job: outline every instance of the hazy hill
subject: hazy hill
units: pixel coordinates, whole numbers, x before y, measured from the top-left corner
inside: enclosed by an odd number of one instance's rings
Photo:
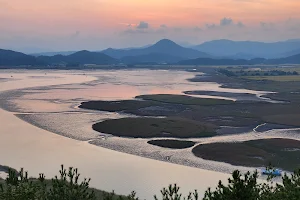
[[[233,55],[227,56],[222,56],[219,58],[230,59],[243,59],[248,60],[253,59],[258,57],[250,54],[242,53],[238,53]]]
[[[40,60],[46,63],[50,64],[67,63],[86,64],[113,64],[117,62],[117,60],[111,57],[100,52],[91,52],[84,50],[85,51],[81,51],[74,53],[73,54],[64,56],[65,55],[46,56],[42,56],[36,57]]]
[[[269,43],[249,41],[234,41],[228,40],[222,39],[224,40],[216,40],[208,42],[192,47],[197,50],[205,52],[215,56],[230,56],[238,54],[250,55],[249,59],[255,57],[274,58],[278,58],[283,57],[286,52],[289,52],[300,48],[300,40],[290,40],[279,42]]]
[[[290,51],[284,53],[282,57],[287,57],[295,55],[300,54],[300,48],[298,49],[297,49]]]
[[[29,65],[36,65],[41,64],[34,56],[30,56],[22,53],[9,50],[0,49],[0,66],[12,66]]]
[[[132,47],[122,48],[123,50],[127,50],[138,49],[142,49],[152,46],[152,44],[148,44],[150,45],[147,45],[139,47]]]
[[[64,56],[69,55],[77,52],[75,51],[62,51],[60,52],[46,52],[36,53],[30,54],[30,55],[38,57],[39,56],[49,56],[62,55],[66,55]]]
[[[283,58],[277,59],[273,59],[267,60],[267,62],[265,63],[270,64],[300,64],[300,54],[296,54],[298,55],[295,55]]]
[[[105,65],[121,63],[130,64],[159,64],[166,63],[186,65],[239,65],[262,64],[300,64],[300,53],[295,55],[276,59],[266,59],[262,58],[246,59],[239,59],[241,57],[245,57],[245,54],[238,54],[238,59],[210,57],[210,58],[201,57],[201,55],[208,55],[201,53],[196,58],[188,59],[182,56],[185,55],[196,56],[200,51],[197,51],[181,47],[169,40],[162,40],[156,44],[143,49],[127,50],[128,52],[136,51],[138,55],[130,56],[125,56],[120,59],[116,59],[103,53],[99,52],[80,51],[69,55],[42,56],[36,57],[13,51],[0,49],[0,66],[9,66],[9,67],[22,65],[37,66],[42,68],[54,64],[70,64],[70,66],[78,66],[78,64],[92,64]],[[158,48],[161,52],[147,53],[148,52],[157,51]],[[126,51],[126,50],[122,50],[121,52]],[[160,53],[162,52],[167,52],[168,53]]]
[[[283,58],[275,59],[271,59],[257,58],[249,60],[243,59],[221,59],[203,58],[199,58],[195,59],[185,60],[178,62],[178,64],[185,65],[243,65],[262,64],[300,64],[300,54],[295,55]]]
[[[122,49],[113,49],[109,48],[101,52],[112,57],[119,59],[130,56],[138,56],[151,54],[155,53],[156,54],[166,54],[170,56],[176,57],[180,57],[185,59],[189,59],[203,57],[209,57],[211,56],[207,54],[193,49],[183,47],[170,40],[166,39],[162,39],[164,40],[161,40],[155,44],[145,48],[133,49],[126,50]]]

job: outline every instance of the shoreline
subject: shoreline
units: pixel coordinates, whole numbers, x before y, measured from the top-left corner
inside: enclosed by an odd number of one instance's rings
[[[66,166],[71,166],[78,167],[84,177],[92,177],[91,186],[108,191],[114,190],[120,194],[128,194],[131,190],[136,190],[141,198],[150,198],[163,187],[171,183],[177,183],[181,185],[184,193],[193,188],[198,189],[201,194],[209,187],[215,186],[219,180],[226,181],[229,175],[222,173],[206,170],[188,167],[141,157],[115,151],[89,144],[85,142],[75,140],[41,129],[26,122],[16,117],[13,113],[0,109],[0,116],[4,125],[0,127],[0,133],[1,137],[0,144],[0,151],[9,153],[0,155],[1,164],[7,165],[17,169],[23,166],[25,170],[29,170],[33,174],[37,174],[43,171],[48,176],[56,176],[57,170],[62,163]],[[19,80],[17,84],[9,86],[7,90],[19,89],[24,88],[41,86],[39,81],[34,81],[26,85],[24,80]],[[55,85],[64,84],[59,81],[55,82],[51,81],[42,83],[45,85]],[[201,182],[202,178],[209,181]],[[184,173],[185,177],[179,176]],[[0,91],[5,91],[1,87]],[[144,174],[145,170],[148,174]],[[73,76],[67,75],[71,78]],[[160,177],[158,179],[153,177]]]
[[[35,122],[28,119],[17,116],[21,120],[29,124],[33,124],[34,126],[57,135],[98,147],[103,148],[117,152],[157,161],[189,167],[202,170],[207,170],[220,173],[230,174],[233,170],[237,169],[243,172],[251,171],[255,171],[258,167],[240,166],[232,165],[228,163],[215,161],[211,160],[207,160],[197,157],[192,154],[192,148],[180,149],[168,149],[148,144],[147,141],[163,139],[175,139],[170,137],[160,138],[155,137],[151,138],[130,138],[113,136],[109,134],[96,132],[96,136],[84,137],[82,138],[76,134],[76,136],[66,134],[64,131],[60,132],[54,129],[50,129]],[[176,140],[196,141],[195,147],[199,144],[208,144],[217,142],[221,143],[225,142],[242,142],[252,140],[262,139],[264,137],[269,138],[292,139],[300,141],[300,137],[296,137],[280,135],[280,131],[285,131],[296,132],[300,132],[300,128],[291,129],[273,130],[274,133],[270,133],[270,130],[263,132],[255,132],[243,133],[232,135],[224,135],[207,138],[176,138]],[[231,141],[231,136],[235,136],[235,140]],[[252,138],[248,137],[254,134]],[[131,147],[135,145],[135,149]]]
[[[167,155],[161,156],[163,155],[153,154],[148,152],[146,153],[142,153],[132,150],[126,150],[126,145],[120,144],[118,146],[118,143],[114,144],[114,141],[110,142],[103,141],[103,136],[97,132],[91,134],[85,133],[84,136],[68,134],[65,133],[39,123],[36,121],[29,118],[32,117],[38,117],[44,114],[44,113],[30,113],[29,115],[22,113],[16,113],[16,116],[22,120],[30,124],[56,134],[62,136],[80,141],[86,141],[90,144],[116,151],[152,159],[161,161],[169,163],[173,163],[181,165],[220,172],[231,173],[234,169],[238,168],[245,172],[249,170],[255,170],[255,168],[240,166],[233,166],[229,164],[220,162],[216,162],[213,167],[208,163],[212,162],[208,160],[201,160],[195,161],[194,158],[188,157],[191,159],[189,160],[177,158],[175,159],[166,159]],[[63,113],[59,112],[50,114],[82,114],[82,110],[78,110],[78,112]],[[250,140],[248,139],[244,139],[238,135],[236,136],[241,138],[236,140],[239,141]],[[119,138],[116,137],[109,137],[109,141]],[[162,151],[166,150],[162,148],[163,149],[157,149],[157,151]],[[122,138],[127,142],[128,138]],[[210,142],[213,142],[215,138],[212,138]],[[105,137],[110,134],[104,134],[104,138]],[[203,140],[197,138],[198,142]],[[88,82],[83,82],[83,84],[88,84]],[[243,136],[244,133],[238,134]],[[96,116],[95,120],[99,120]],[[83,123],[87,126],[89,124]],[[225,134],[224,137],[229,136]],[[149,138],[150,140],[156,138]],[[51,113],[45,113],[46,115]],[[256,138],[252,138],[253,141]],[[33,75],[29,77],[34,77]],[[123,113],[118,113],[121,115]],[[97,114],[97,111],[94,112]],[[204,162],[204,164],[201,163]]]

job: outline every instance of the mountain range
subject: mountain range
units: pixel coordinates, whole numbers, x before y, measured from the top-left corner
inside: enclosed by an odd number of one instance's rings
[[[106,54],[114,58],[119,59],[129,56],[138,56],[156,53],[155,54],[159,53],[166,54],[165,48],[173,50],[167,54],[181,58],[191,59],[199,57],[204,57],[236,59],[251,59],[259,57],[264,58],[278,58],[292,56],[300,53],[300,39],[296,39],[284,41],[275,42],[271,43],[252,41],[235,41],[222,39],[205,42],[199,45],[191,46],[191,45],[183,47],[167,39],[164,39],[153,45],[148,45],[141,47],[135,47],[120,49],[115,49],[109,48],[105,50],[95,52],[101,52]],[[36,56],[40,56],[69,55],[74,53],[77,51],[64,51],[62,52],[49,52],[32,54],[30,55]],[[191,49],[198,50],[196,51],[191,51]]]
[[[74,65],[95,64],[99,65],[122,64],[177,64],[212,65],[232,65],[255,64],[300,64],[300,40],[291,40],[283,42],[271,43],[247,42],[237,42],[226,40],[220,40],[208,42],[194,47],[199,50],[183,47],[170,40],[164,39],[152,45],[138,48],[118,49],[114,49],[110,48],[100,52],[80,51],[67,53],[63,55],[38,55],[34,56],[8,50],[0,50],[0,66],[7,66],[30,65],[35,66],[52,65]],[[283,54],[276,58],[265,58],[259,55]],[[271,49],[277,47],[275,48],[283,47],[280,49]],[[271,53],[266,50],[272,51]]]
[[[113,64],[119,62],[115,59],[103,53],[99,52],[92,52],[84,50],[83,51],[79,51],[75,53],[69,55],[65,55],[45,56],[41,56],[37,57],[37,59],[44,63],[51,64],[59,64],[63,63],[70,64],[82,64],[80,65],[87,64],[100,64],[98,65],[105,64]]]
[[[246,41],[236,41],[226,40],[215,40],[191,47],[192,48],[201,51],[205,52],[213,56],[221,57],[238,58],[250,59],[258,57],[265,58],[278,58],[282,57],[291,56],[300,53],[300,40],[291,40],[269,43],[262,42]]]
[[[130,56],[143,56],[151,54],[162,54],[166,55],[166,54],[175,58],[182,59],[180,58],[192,59],[202,57],[208,57],[211,55],[207,55],[209,54],[194,49],[188,48],[183,47],[170,40],[166,39],[162,39],[164,40],[161,40],[155,44],[145,48],[133,49],[126,50],[122,49],[114,49],[110,48],[103,51],[101,52],[112,57],[119,59]]]
[[[36,57],[28,55],[22,53],[9,50],[0,49],[0,66],[11,66],[30,65],[37,65],[41,64],[39,60]]]
[[[265,64],[275,64],[273,65],[280,64],[300,64],[300,54],[299,54],[291,56],[282,58],[274,59],[256,58],[248,60],[244,59],[222,59],[204,58],[200,58],[187,60],[183,60],[177,63],[177,64],[184,65],[246,65]]]

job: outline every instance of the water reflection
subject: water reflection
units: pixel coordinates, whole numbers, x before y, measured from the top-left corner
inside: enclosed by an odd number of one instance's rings
[[[137,191],[139,196],[143,199],[152,199],[154,194],[159,192],[162,187],[172,183],[177,183],[182,186],[182,191],[185,193],[192,189],[198,189],[201,195],[206,190],[208,186],[215,186],[219,179],[226,180],[228,175],[220,173],[166,163],[122,153],[91,145],[86,142],[74,140],[54,134],[33,126],[17,118],[14,114],[0,109],[0,118],[1,122],[0,131],[0,151],[5,153],[0,154],[0,158],[1,164],[7,165],[17,169],[23,167],[30,172],[30,175],[37,175],[43,171],[47,177],[52,177],[57,174],[60,164],[64,163],[67,166],[75,166],[79,168],[83,177],[92,177],[91,186],[109,191],[115,190],[117,193],[126,194],[133,190]],[[38,104],[39,99],[31,99],[30,94],[25,98],[22,97],[24,91],[15,89],[20,89],[28,87],[40,87],[50,85],[73,84],[77,82],[90,82],[96,79],[91,76],[85,76],[77,75],[83,72],[65,72],[47,71],[47,75],[55,76],[59,76],[59,79],[44,79],[39,76],[44,76],[44,72],[36,71],[0,71],[0,78],[10,77],[12,75],[17,78],[6,82],[1,82],[0,87],[0,98],[2,107],[9,110],[19,112],[23,115],[27,114],[29,118],[37,116],[40,121],[39,125],[46,124],[53,128],[61,126],[63,130],[70,129],[77,122],[84,122],[91,120],[100,120],[104,113],[79,110],[74,105],[70,106],[69,105],[63,106],[70,110],[61,112],[61,107],[50,106],[44,101],[48,100],[40,96],[41,103],[35,113],[26,113],[27,106],[32,103]],[[53,86],[45,90],[45,88],[35,89],[27,89],[27,92],[45,94],[49,91],[63,87],[65,91],[72,90],[73,85],[66,85],[64,86]],[[54,96],[48,95],[51,103],[60,103],[65,102],[73,104],[79,99],[59,99],[59,95]],[[90,129],[87,124],[79,128],[78,132],[85,137],[89,137],[94,136],[87,133]],[[17,108],[22,102],[24,99],[23,106]],[[31,123],[37,125],[35,121],[32,119]],[[17,100],[16,102],[6,103],[13,100]],[[28,110],[33,111],[34,105]],[[42,113],[43,109],[47,112]],[[76,87],[81,85],[75,84]]]
[[[10,109],[20,114],[17,116],[30,123],[52,132],[79,140],[88,141],[93,144],[128,153],[161,160],[165,160],[165,156],[174,156],[168,161],[176,163],[193,166],[225,172],[231,172],[234,167],[221,163],[218,164],[202,160],[193,156],[190,149],[184,150],[180,150],[176,155],[168,150],[161,148],[153,150],[152,146],[147,144],[147,140],[143,139],[139,140],[134,139],[116,138],[104,133],[100,134],[91,128],[94,123],[109,119],[115,119],[129,116],[123,113],[115,113],[78,109],[78,105],[83,101],[96,100],[116,100],[131,99],[138,95],[151,94],[182,94],[186,91],[205,91],[216,92],[215,96],[207,95],[190,95],[205,98],[212,98],[236,100],[239,98],[245,101],[250,93],[249,100],[254,100],[255,96],[260,96],[269,92],[240,89],[222,88],[220,84],[208,82],[192,82],[186,81],[197,74],[193,72],[156,70],[122,70],[120,71],[104,71],[86,72],[86,76],[93,76],[98,79],[80,84],[72,84],[47,87],[32,88],[16,91],[16,94],[6,100],[10,102]],[[239,142],[248,140],[272,137],[279,137],[296,139],[300,139],[299,135],[295,134],[286,134],[288,130],[271,131],[258,133],[254,131],[248,131],[241,134],[229,135],[200,139],[190,139],[196,142],[201,143],[224,142]],[[40,76],[37,75],[29,77],[32,78],[42,80]],[[229,93],[233,93],[232,98],[228,98]],[[300,131],[296,129],[294,132]],[[102,136],[105,136],[105,141]]]
[[[35,112],[55,112],[68,111],[73,110],[69,107],[74,104],[78,104],[83,101],[94,100],[116,100],[131,99],[138,95],[151,94],[182,94],[186,91],[213,91],[227,93],[231,93],[252,94],[257,95],[257,100],[262,95],[269,93],[269,92],[240,89],[222,88],[220,84],[208,82],[190,82],[186,80],[192,78],[198,73],[193,72],[177,71],[153,70],[122,70],[118,71],[107,71],[85,72],[86,76],[93,76],[97,78],[97,80],[80,84],[63,85],[51,87],[43,87],[18,91],[23,93],[21,100],[19,99],[11,99],[10,102],[14,104],[25,112],[33,112],[32,104],[36,108]],[[234,100],[238,100],[237,98],[224,95],[189,95],[192,96],[206,98],[212,98]],[[29,77],[38,82],[42,82],[43,80],[40,76],[37,75]],[[51,77],[59,77],[59,75],[47,75]],[[253,95],[248,100],[253,100]],[[43,77],[49,78],[45,74]]]
[[[191,155],[191,149],[179,150],[169,150],[149,145],[145,139],[130,139],[113,137],[93,131],[90,126],[96,122],[108,119],[118,118],[128,116],[123,114],[77,109],[80,102],[88,100],[115,100],[130,99],[143,94],[180,94],[184,91],[200,90],[239,93],[248,93],[258,95],[264,94],[267,92],[258,91],[222,88],[217,83],[195,82],[189,82],[185,80],[196,76],[194,72],[151,70],[125,70],[121,71],[107,71],[83,72],[60,72],[10,72],[1,73],[0,78],[10,78],[12,73],[14,78],[0,84],[0,93],[1,106],[16,113],[18,117],[36,126],[67,137],[82,141],[75,141],[52,135],[47,132],[23,124],[11,115],[1,111],[0,116],[4,126],[0,127],[1,133],[0,147],[4,151],[10,150],[10,155],[2,155],[0,160],[14,167],[24,167],[38,174],[41,166],[45,167],[46,172],[51,175],[57,172],[53,170],[62,163],[79,167],[88,176],[93,178],[92,186],[109,190],[114,190],[125,194],[134,189],[138,191],[142,198],[152,198],[152,194],[168,184],[177,182],[185,188],[191,189],[196,188],[202,192],[209,186],[216,184],[219,179],[226,180],[227,175],[210,171],[195,169],[146,159],[108,150],[110,149],[164,161],[169,157],[169,162],[223,172],[229,172],[237,168],[225,163],[206,161]],[[300,139],[297,130],[275,130],[257,133],[252,131],[247,133],[230,136],[221,136],[203,139],[191,139],[199,143],[243,141],[253,139],[275,137],[286,137]],[[88,144],[90,143],[107,148],[105,149]],[[238,167],[242,170],[249,170],[249,168]],[[214,98],[227,98],[218,96]],[[13,130],[14,136],[9,132]],[[103,135],[108,136],[103,140]],[[13,89],[28,88],[19,90]]]

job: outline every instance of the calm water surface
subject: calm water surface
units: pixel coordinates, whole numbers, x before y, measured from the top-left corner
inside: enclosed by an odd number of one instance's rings
[[[4,124],[0,129],[0,150],[11,152],[0,156],[0,164],[8,165],[17,168],[24,167],[34,173],[39,173],[43,168],[47,175],[53,175],[57,172],[56,168],[63,163],[74,166],[79,167],[83,175],[92,178],[92,186],[107,190],[114,190],[125,195],[135,189],[141,197],[149,199],[163,187],[170,183],[179,183],[185,192],[189,189],[197,189],[203,193],[208,186],[215,186],[219,179],[226,180],[228,175],[223,173],[215,172],[225,167],[229,172],[233,167],[229,165],[215,162],[208,162],[191,156],[190,149],[183,151],[166,151],[157,147],[145,147],[146,140],[137,140],[117,138],[112,138],[108,140],[102,140],[102,135],[92,130],[91,125],[95,122],[128,116],[122,114],[84,110],[76,108],[82,101],[95,100],[114,100],[131,99],[138,95],[149,94],[181,94],[185,91],[200,90],[254,94],[258,96],[267,92],[249,90],[220,88],[220,84],[203,82],[188,82],[187,79],[194,77],[196,73],[177,71],[151,70],[124,70],[120,71],[0,71],[0,95],[1,105],[4,110],[0,110],[0,119]],[[216,171],[211,171],[167,163],[122,153],[89,144],[88,141],[93,141],[101,146],[129,153],[161,160],[166,156],[174,156],[173,162],[185,165],[191,163],[190,165]],[[259,133],[249,133],[247,137],[243,134],[235,137],[230,136],[208,139],[198,142],[229,141],[242,141],[250,137],[256,138]],[[13,114],[30,123],[39,127],[35,127],[19,119]],[[190,160],[181,160],[182,155]],[[261,133],[260,137],[270,137]],[[217,98],[227,98],[223,97],[213,97]],[[277,135],[285,134],[281,132]]]

